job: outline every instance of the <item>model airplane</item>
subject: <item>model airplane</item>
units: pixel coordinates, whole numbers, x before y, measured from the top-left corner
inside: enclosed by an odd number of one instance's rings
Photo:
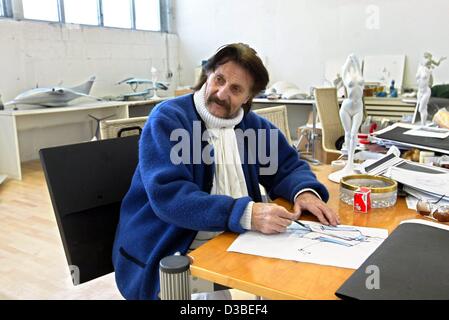
[[[12,101],[5,103],[5,106],[12,105],[18,105],[22,104],[31,105],[40,105],[48,107],[62,107],[67,105],[71,101],[82,97],[86,97],[101,101],[102,99],[95,97],[89,95],[90,91],[96,78],[94,75],[86,82],[78,86],[71,88],[56,87],[50,88],[37,88],[29,90],[19,95]]]
[[[131,98],[140,97],[144,98],[150,95],[151,92],[155,93],[157,89],[164,90],[168,90],[169,84],[155,81],[147,79],[135,78],[128,78],[118,82],[117,84],[128,84],[131,88],[133,92],[131,93],[125,94],[121,96],[125,101]],[[149,84],[152,86],[142,91],[137,91],[139,84]]]

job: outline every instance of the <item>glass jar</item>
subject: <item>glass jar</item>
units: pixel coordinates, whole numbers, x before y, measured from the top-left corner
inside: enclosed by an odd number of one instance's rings
[[[373,176],[362,174],[352,175],[341,178],[340,189],[340,200],[349,205],[353,205],[354,201],[354,192],[361,187],[369,188],[371,192],[371,208],[385,208],[393,206],[396,204],[397,196],[397,182],[389,178],[378,176]]]

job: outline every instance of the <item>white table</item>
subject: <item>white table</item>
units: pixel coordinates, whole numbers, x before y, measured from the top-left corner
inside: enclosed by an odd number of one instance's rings
[[[21,163],[39,158],[39,152],[41,148],[87,141],[91,140],[95,133],[97,123],[89,115],[101,118],[114,115],[111,119],[116,118],[129,118],[128,102],[119,101],[109,102],[100,102],[54,108],[38,108],[23,110],[8,110],[0,111],[0,175],[6,175],[10,178],[17,179],[22,179]]]

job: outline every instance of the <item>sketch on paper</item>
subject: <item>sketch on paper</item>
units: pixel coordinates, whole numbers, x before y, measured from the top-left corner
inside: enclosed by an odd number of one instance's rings
[[[356,269],[372,254],[388,235],[388,231],[383,229],[349,226],[342,225],[336,227],[326,226],[319,223],[307,221],[301,221],[302,225],[292,224],[285,233],[273,235],[265,235],[258,232],[248,232],[240,235],[231,245],[227,250],[230,251],[280,259],[289,260]]]

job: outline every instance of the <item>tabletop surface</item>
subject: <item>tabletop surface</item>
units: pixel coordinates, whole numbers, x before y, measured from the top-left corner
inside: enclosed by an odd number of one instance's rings
[[[238,289],[271,299],[337,299],[334,293],[351,275],[355,270],[351,269],[263,257],[226,251],[239,234],[225,232],[200,247],[189,254],[193,261],[191,268],[192,275],[230,287]],[[339,184],[330,182],[327,177],[331,170],[330,166],[323,165],[312,168],[319,180],[327,186],[330,193],[329,206],[335,209],[339,213],[341,224],[365,227],[383,228],[388,230],[389,234],[404,220],[422,218],[416,211],[408,209],[404,198],[399,198],[395,206],[383,209],[371,209],[369,213],[357,213],[353,211],[353,207],[344,203],[339,200]],[[283,199],[275,201],[289,209],[293,207]],[[318,221],[312,215],[303,215],[301,219]]]

